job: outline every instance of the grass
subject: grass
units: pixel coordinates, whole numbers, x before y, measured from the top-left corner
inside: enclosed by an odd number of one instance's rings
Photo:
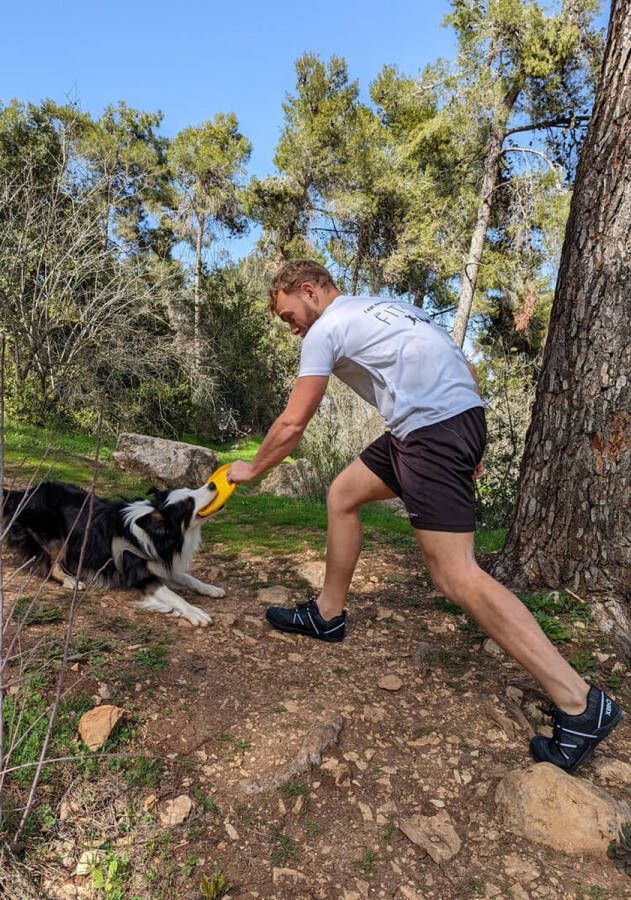
[[[254,494],[250,486],[243,486],[237,491],[224,511],[209,523],[202,533],[208,542],[225,544],[224,556],[246,550],[297,553],[308,547],[322,553],[325,547],[326,535],[326,508],[324,502],[281,498],[264,494]],[[12,476],[22,484],[32,477],[39,479],[51,477],[86,486],[90,483],[96,440],[91,435],[66,433],[9,422],[5,428],[5,456],[10,483]],[[361,509],[366,545],[383,544],[402,550],[412,550],[415,546],[413,532],[407,520],[397,516],[380,504],[372,503]],[[112,454],[116,444],[106,437],[101,443],[100,464],[97,491],[105,495],[143,496],[149,484],[115,468]],[[193,435],[184,435],[183,439],[209,447],[217,452],[220,465],[238,459],[251,460],[260,445],[260,438],[250,437],[239,444],[217,444],[201,441]],[[480,530],[476,535],[476,550],[483,554],[501,549],[505,536],[505,530]]]

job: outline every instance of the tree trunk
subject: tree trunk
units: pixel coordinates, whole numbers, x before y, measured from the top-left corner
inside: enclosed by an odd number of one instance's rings
[[[476,221],[463,271],[461,288],[452,336],[454,340],[459,346],[463,345],[471,312],[485,238],[491,214],[494,192],[498,182],[500,162],[508,119],[519,94],[519,88],[513,85],[504,98],[501,111],[492,124],[485,155],[480,198]]]
[[[203,238],[205,223],[205,219],[202,217],[199,222],[198,232],[196,238],[196,248],[194,278],[194,333],[193,337],[194,349],[194,369],[195,373],[199,373],[201,369],[201,342],[200,335],[201,313],[201,288],[202,266],[202,256]]]
[[[631,458],[629,375],[631,368],[631,341],[629,335],[631,274],[631,5],[627,0],[613,0],[607,44],[593,114],[579,165],[563,249],[547,341],[521,468],[519,493],[506,546],[493,565],[493,574],[517,586],[566,586],[602,602],[617,619],[616,629],[629,632],[629,537],[631,530],[628,513]]]

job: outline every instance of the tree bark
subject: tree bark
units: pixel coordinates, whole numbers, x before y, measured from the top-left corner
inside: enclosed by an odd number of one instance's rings
[[[455,319],[452,337],[459,346],[463,345],[471,312],[485,238],[490,218],[495,191],[498,181],[503,142],[505,138],[508,119],[519,94],[519,88],[513,85],[507,93],[492,125],[485,154],[480,199],[476,221],[463,271],[461,289]]]
[[[629,633],[629,575],[630,567],[629,476],[631,467],[630,406],[631,339],[629,335],[631,280],[631,5],[627,0],[613,0],[606,50],[592,117],[580,161],[565,237],[547,341],[521,468],[520,487],[506,546],[493,564],[493,574],[517,586],[567,586],[604,603],[617,619],[617,627]]]
[[[200,335],[201,321],[201,294],[202,260],[203,240],[205,224],[205,217],[200,217],[198,224],[198,229],[196,237],[195,265],[194,274],[194,333],[193,337],[194,349],[194,369],[195,373],[199,373],[201,369],[201,339]]]

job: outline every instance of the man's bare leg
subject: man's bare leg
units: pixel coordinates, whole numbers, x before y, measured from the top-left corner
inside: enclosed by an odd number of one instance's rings
[[[397,496],[358,458],[339,474],[330,486],[327,498],[328,528],[327,535],[326,569],[324,584],[317,601],[318,608],[323,619],[328,620],[339,615],[343,610],[353,574],[362,547],[362,529],[358,510],[364,503],[391,498]]]
[[[512,593],[479,568],[475,559],[473,533],[459,534],[416,529],[415,535],[435,584],[448,599],[462,607],[496,643],[525,668],[541,686],[557,707],[572,715],[578,715],[585,710],[589,686],[567,662],[548,639],[525,605]]]

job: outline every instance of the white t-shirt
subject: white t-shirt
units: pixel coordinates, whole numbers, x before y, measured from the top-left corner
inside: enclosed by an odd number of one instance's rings
[[[462,352],[443,328],[435,324],[424,311],[408,303],[375,297],[355,297],[340,295],[328,306],[303,338],[299,376],[327,376],[334,374],[380,411],[395,437],[401,439],[416,429],[448,419],[468,409],[483,405]]]

